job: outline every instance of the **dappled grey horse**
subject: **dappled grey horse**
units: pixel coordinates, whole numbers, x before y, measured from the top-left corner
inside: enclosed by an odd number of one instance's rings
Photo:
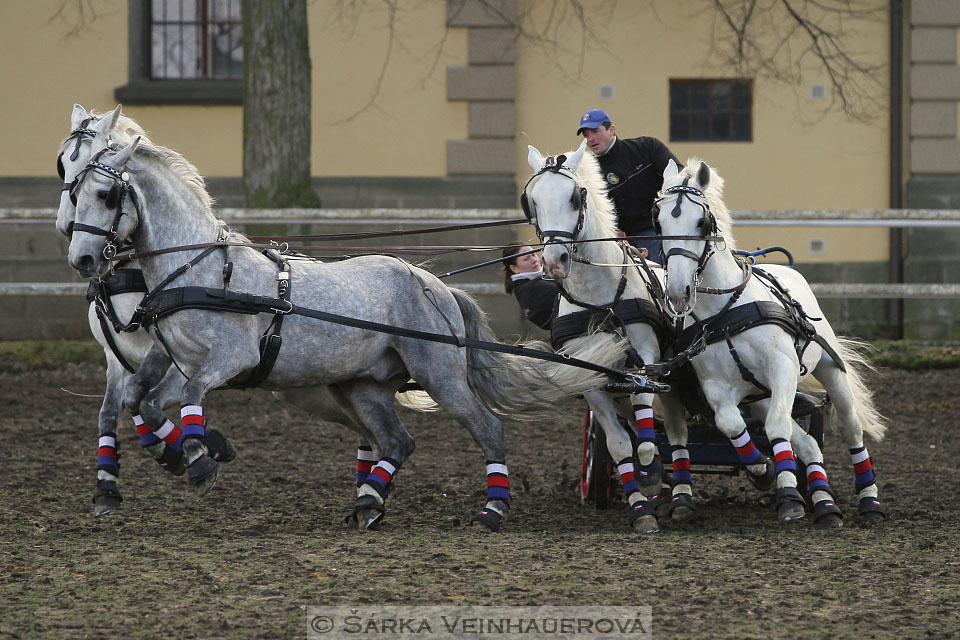
[[[154,343],[146,331],[121,331],[120,327],[126,326],[147,289],[137,262],[129,261],[105,278],[92,281],[87,296],[90,301],[88,319],[91,331],[104,350],[106,362],[106,388],[98,419],[98,447],[97,482],[94,494],[94,514],[99,516],[110,512],[120,504],[117,430],[122,407],[122,396],[127,383]],[[77,176],[91,159],[94,132],[91,126],[102,118],[102,114],[88,113],[81,105],[75,104],[72,110],[70,133],[61,143],[57,163],[58,173],[63,182],[57,217],[56,228],[69,239],[72,234],[76,210],[71,191]],[[178,442],[166,443],[136,414],[133,419],[143,447],[166,469],[177,476],[185,473]],[[156,391],[163,408],[171,406],[178,400],[185,378],[172,366]],[[141,127],[130,118],[121,115],[109,135],[114,144],[128,144],[137,136],[146,136]],[[215,458],[221,461],[229,461],[236,455],[232,445],[212,429],[207,436],[207,444]]]
[[[333,263],[306,261],[284,266],[251,247],[230,245],[223,223],[214,217],[201,178],[189,163],[170,149],[135,142],[116,152],[104,147],[85,168],[74,190],[78,206],[69,253],[70,264],[86,276],[108,274],[116,248],[129,242],[136,249],[149,291],[141,321],[152,328],[156,341],[125,392],[125,405],[153,428],[182,432],[182,447],[190,480],[201,486],[216,478],[217,462],[208,457],[202,438],[207,424],[202,405],[206,393],[259,365],[261,339],[279,319],[283,318],[283,346],[261,387],[278,391],[332,384],[338,400],[376,446],[379,456],[355,503],[354,514],[363,527],[380,519],[389,483],[415,445],[396,415],[394,396],[410,378],[417,381],[437,404],[447,411],[471,433],[487,460],[487,500],[476,521],[497,530],[510,500],[501,422],[494,412],[510,415],[526,411],[550,412],[559,401],[602,385],[605,376],[564,365],[546,365],[527,358],[362,328],[364,322],[453,338],[489,340],[493,337],[482,311],[466,294],[447,287],[432,274],[391,256],[369,256]],[[167,421],[152,389],[174,363],[187,377],[181,395],[181,427]],[[598,339],[573,356],[605,366],[618,362],[622,355],[622,343],[613,337]],[[104,145],[120,110],[92,127]],[[355,321],[354,326],[317,319],[331,313]],[[195,248],[167,252],[188,245]]]
[[[91,300],[88,316],[91,331],[104,350],[107,366],[105,394],[98,417],[98,447],[97,482],[94,494],[94,514],[98,516],[112,512],[120,503],[117,431],[126,385],[153,345],[153,338],[144,330],[124,331],[147,290],[137,260],[124,262],[105,277],[93,280],[87,294]],[[56,169],[64,182],[55,226],[67,238],[71,237],[75,220],[74,181],[90,160],[95,133],[91,126],[104,116],[88,111],[76,103],[71,112],[70,135],[61,143]],[[336,390],[319,386],[307,393],[300,389],[287,393],[284,399],[320,419],[357,429],[357,421],[339,401]],[[182,475],[185,469],[180,449],[181,435],[169,429],[157,433],[137,414],[132,418],[143,448],[173,475]],[[159,405],[166,409],[178,404],[185,378],[172,364],[154,391]],[[131,118],[120,113],[114,126],[107,134],[113,146],[131,143],[138,135],[146,145],[151,144],[142,127]],[[211,456],[218,461],[230,461],[236,454],[232,443],[211,428],[204,438]],[[357,453],[357,485],[360,486],[372,468],[376,453],[368,441],[361,441]],[[232,239],[247,240],[238,234],[230,234]]]

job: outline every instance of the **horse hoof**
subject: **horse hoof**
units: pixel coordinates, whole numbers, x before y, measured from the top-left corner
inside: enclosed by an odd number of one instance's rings
[[[696,511],[695,503],[692,497],[687,494],[681,493],[674,497],[670,504],[669,513],[672,520],[676,522],[686,522],[691,520],[695,517]]]
[[[356,528],[361,531],[370,530],[378,530],[384,514],[384,512],[374,508],[367,507],[356,510],[354,514],[356,523]]]
[[[782,522],[787,522],[797,520],[803,518],[805,514],[805,501],[800,495],[794,487],[783,487],[778,490],[776,505],[778,515],[778,519]]]
[[[121,499],[117,497],[104,495],[96,498],[95,499],[94,517],[98,517],[112,513],[115,510],[120,506]]]
[[[661,461],[655,456],[649,465],[640,465],[638,462],[635,468],[637,472],[635,475],[639,487],[646,497],[652,498],[659,494],[662,482],[663,468]],[[656,490],[652,493],[648,492],[651,489]]]
[[[816,521],[817,526],[825,528],[843,528],[843,518],[837,514],[829,514]]]
[[[859,501],[858,508],[858,513],[860,517],[860,522],[861,526],[869,527],[883,522],[887,517],[885,512],[876,498],[870,497],[864,497]]]
[[[860,517],[860,525],[866,527],[871,527],[882,523],[886,520],[886,516],[882,512],[870,511],[859,513]]]
[[[659,528],[656,517],[652,515],[644,515],[639,517],[630,524],[632,528],[636,533],[650,534],[658,532]]]
[[[491,509],[483,509],[473,518],[473,528],[480,531],[487,532],[499,532],[502,521],[502,516],[497,512]]]
[[[96,486],[93,498],[94,506],[95,504],[94,515],[96,517],[108,514],[115,510],[120,505],[122,498],[115,481],[99,479]]]
[[[219,464],[204,453],[187,466],[187,470],[190,483],[198,488],[198,496],[203,496],[215,487],[218,479]]]
[[[207,447],[209,456],[213,459],[219,462],[230,462],[236,458],[237,454],[237,450],[230,440],[216,429],[208,429],[204,438],[204,442]]]
[[[746,470],[746,475],[748,479],[755,488],[760,491],[766,491],[773,487],[777,476],[774,462],[768,457],[764,457],[764,461],[766,466],[763,476],[758,476],[749,471],[749,469]]]
[[[843,526],[843,517],[841,512],[832,499],[818,501],[814,506],[813,511],[813,522],[819,526],[827,528],[839,528]]]
[[[791,502],[784,502],[778,509],[778,519],[782,522],[787,522],[801,519],[805,516],[805,511],[802,504]]]

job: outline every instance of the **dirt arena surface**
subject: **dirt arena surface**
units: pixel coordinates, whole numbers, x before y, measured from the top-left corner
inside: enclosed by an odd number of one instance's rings
[[[959,370],[918,371],[888,370],[869,378],[890,428],[883,443],[868,442],[890,521],[872,529],[858,527],[849,457],[838,437],[827,433],[826,466],[847,520],[842,530],[823,530],[807,522],[779,524],[767,500],[743,479],[696,476],[700,521],[681,526],[663,523],[661,533],[643,537],[629,532],[622,503],[601,512],[577,496],[583,412],[577,402],[558,409],[556,421],[506,426],[513,507],[501,533],[482,535],[469,526],[470,517],[484,503],[484,460],[464,430],[441,414],[402,414],[418,448],[398,476],[382,530],[356,533],[341,522],[352,506],[356,441],[344,428],[319,422],[261,392],[217,392],[205,404],[210,425],[227,433],[241,452],[237,460],[221,467],[219,484],[208,496],[197,498],[184,477],[171,477],[143,453],[128,418],[119,434],[123,504],[115,514],[92,518],[99,399],[68,394],[102,394],[103,372],[98,366],[74,365],[53,371],[0,376],[0,449],[3,453],[0,511],[0,638],[305,638],[307,605],[635,605],[652,607],[654,638],[950,638],[960,636],[960,508],[960,417]]]

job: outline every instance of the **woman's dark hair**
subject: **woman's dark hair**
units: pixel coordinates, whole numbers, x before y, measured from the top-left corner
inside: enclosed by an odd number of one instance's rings
[[[504,289],[506,294],[511,294],[513,290],[512,272],[509,267],[515,265],[517,258],[515,257],[527,243],[520,241],[512,241],[507,244],[503,250],[502,255],[504,259],[500,271],[504,276]]]

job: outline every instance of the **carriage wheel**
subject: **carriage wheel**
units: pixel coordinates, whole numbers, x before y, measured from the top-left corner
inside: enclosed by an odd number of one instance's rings
[[[596,419],[592,411],[588,409],[585,420],[581,473],[581,500],[593,500],[597,509],[605,509],[609,504],[611,497],[613,485],[612,480],[612,460],[606,445],[605,434]]]

